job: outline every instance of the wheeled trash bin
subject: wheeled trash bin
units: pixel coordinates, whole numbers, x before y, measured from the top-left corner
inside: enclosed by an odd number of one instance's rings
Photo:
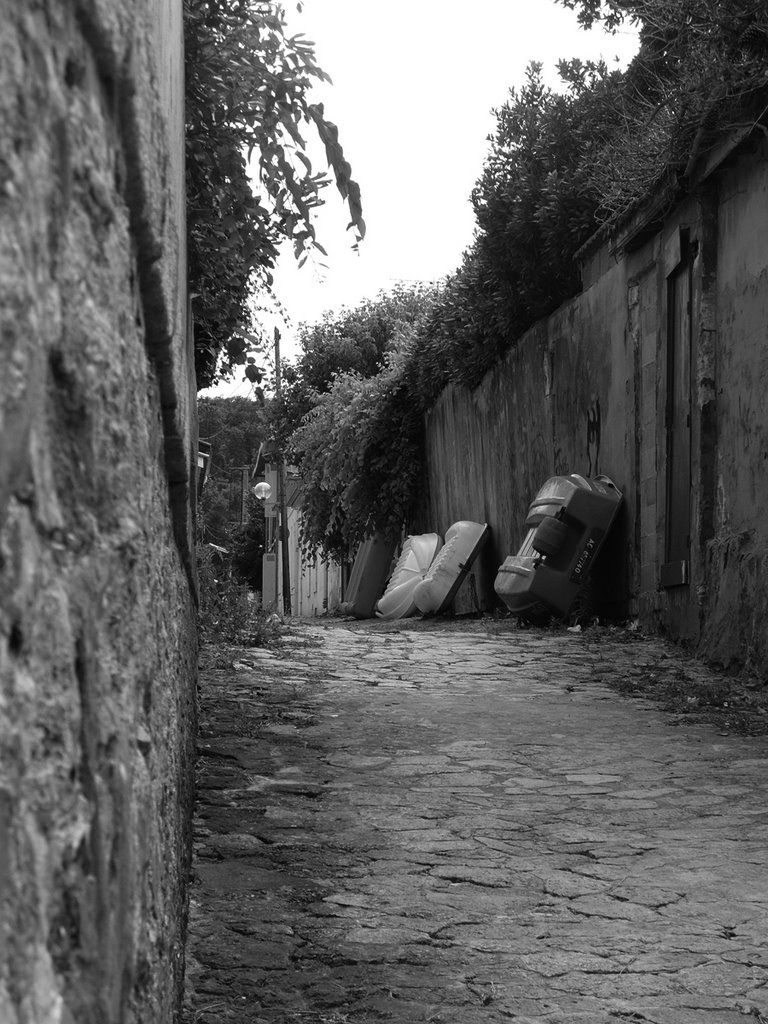
[[[518,554],[507,557],[499,569],[494,585],[495,592],[514,613],[533,616],[546,613],[566,616],[585,582],[594,559],[615,519],[622,501],[622,493],[606,475],[588,479],[577,474],[549,478],[531,503],[525,523],[528,530]]]

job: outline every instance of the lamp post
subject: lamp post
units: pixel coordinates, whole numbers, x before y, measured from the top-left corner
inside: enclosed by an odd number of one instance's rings
[[[285,468],[281,452],[278,457],[277,470],[278,502],[283,590],[283,611],[285,615],[291,615],[290,563],[289,558],[287,513],[285,487]],[[280,330],[275,326],[274,332],[275,366],[275,394],[279,401],[281,391]]]
[[[285,469],[282,455],[278,453],[275,468],[275,481],[277,493],[276,501],[278,520],[275,540],[279,543],[282,573],[283,613],[290,616],[292,609],[290,575],[290,558],[288,544],[288,530],[286,496]],[[280,332],[275,326],[274,333],[275,381],[275,395],[279,398],[281,390]],[[272,495],[272,487],[265,480],[252,487],[252,493],[261,500],[266,501]],[[275,574],[275,603],[277,604],[277,578]]]
[[[273,492],[273,487],[264,479],[250,489],[252,493],[264,506],[264,553],[262,559],[262,600],[265,607],[274,601],[273,608],[277,610],[279,593],[276,566],[277,556],[276,515],[274,507],[274,502],[270,502]]]

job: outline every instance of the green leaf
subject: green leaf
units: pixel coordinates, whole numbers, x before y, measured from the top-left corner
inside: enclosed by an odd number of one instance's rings
[[[305,260],[307,240],[314,239],[313,210],[322,203],[320,192],[330,180],[323,174],[313,175],[302,127],[311,123],[331,155],[334,177],[343,196],[349,195],[350,170],[338,142],[338,129],[323,118],[322,107],[308,102],[312,84],[330,79],[316,64],[313,44],[300,34],[289,38],[280,6],[239,0],[184,0],[186,67],[188,243],[190,288],[200,298],[195,304],[196,363],[200,387],[211,381],[218,371],[215,354],[230,351],[232,332],[250,325],[249,295],[259,269],[264,286],[271,289],[273,281],[269,268],[274,265],[281,237],[298,238],[297,259]],[[259,197],[252,195],[247,167],[252,158],[258,160]],[[360,221],[358,206],[349,209],[354,222]]]

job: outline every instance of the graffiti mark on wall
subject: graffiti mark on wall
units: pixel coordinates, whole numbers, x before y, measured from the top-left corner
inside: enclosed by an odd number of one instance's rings
[[[587,414],[587,438],[588,476],[592,477],[600,473],[599,463],[601,430],[601,416],[599,399],[595,399]]]
[[[741,396],[738,397],[738,413],[741,437],[743,441],[743,447],[745,451],[749,449],[752,442],[755,438],[756,433],[759,434],[758,418],[756,417],[755,412],[749,405],[743,403]]]
[[[531,474],[533,479],[536,480],[541,476],[545,476],[548,471],[548,450],[543,435],[540,433],[533,438],[531,445]]]

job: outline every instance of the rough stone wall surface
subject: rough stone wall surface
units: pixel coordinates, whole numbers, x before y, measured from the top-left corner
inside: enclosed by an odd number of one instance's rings
[[[196,659],[190,470],[194,433],[187,347],[180,98],[181,5],[178,1],[0,0],[0,333],[5,364],[0,381],[0,992],[1,1024],[162,1024],[175,1018],[181,984]]]
[[[610,258],[606,245],[585,272],[585,291],[523,336],[475,390],[448,387],[426,418],[430,528],[444,530],[457,518],[487,520],[494,534],[476,574],[482,606],[494,604],[493,581],[499,564],[521,546],[527,505],[546,478],[557,473],[608,474],[626,497],[619,522],[595,568],[610,607],[640,616],[643,625],[694,641],[707,658],[728,665],[750,664],[764,673],[768,658],[768,520],[768,419],[765,398],[768,383],[768,161],[764,147],[731,159],[698,193],[681,204],[657,234],[624,254]],[[682,259],[690,269],[690,536],[689,583],[681,586],[660,586],[667,522],[669,278]],[[471,611],[471,594],[464,587],[457,601],[458,611]]]

